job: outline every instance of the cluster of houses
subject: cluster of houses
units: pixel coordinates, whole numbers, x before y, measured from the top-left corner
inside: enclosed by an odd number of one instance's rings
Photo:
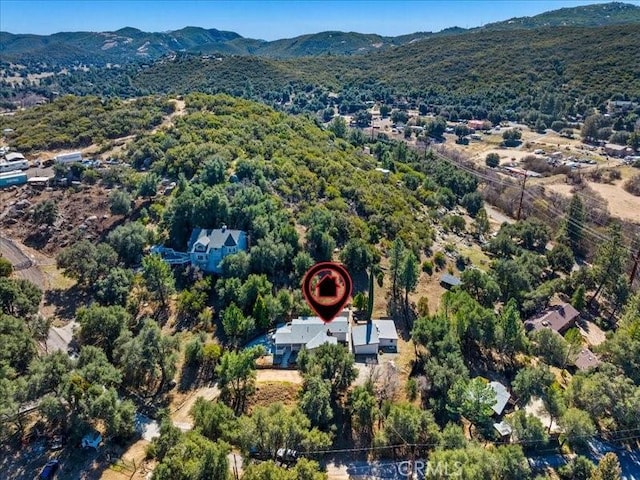
[[[304,317],[295,319],[277,329],[270,339],[274,346],[274,358],[278,364],[288,365],[289,358],[303,348],[312,350],[326,343],[335,344],[339,343],[348,347],[350,351],[356,355],[376,355],[380,351],[396,351],[398,336],[393,320],[375,319],[365,324],[355,324],[351,310],[343,310],[332,322],[325,323],[320,317]],[[230,229],[223,225],[220,229],[207,229],[197,228],[192,231],[186,252],[181,252],[161,246],[151,247],[151,253],[159,254],[168,263],[174,265],[190,264],[207,273],[217,274],[221,273],[221,262],[226,256],[249,250],[249,236],[245,231]]]
[[[558,335],[563,335],[571,328],[575,326],[580,314],[570,303],[563,303],[549,308],[542,313],[524,321],[525,329],[530,332],[546,328]],[[489,382],[489,384],[496,394],[496,402],[492,408],[495,421],[493,425],[503,439],[509,439],[512,434],[512,429],[508,419],[502,416],[508,409],[509,405],[513,405],[512,397],[507,388],[499,382]],[[573,359],[570,367],[578,371],[585,371],[597,367],[601,362],[597,355],[586,347],[581,349]],[[547,422],[551,421],[538,399],[534,399],[524,407],[527,412],[532,414]],[[552,423],[551,431],[557,431],[558,426]]]

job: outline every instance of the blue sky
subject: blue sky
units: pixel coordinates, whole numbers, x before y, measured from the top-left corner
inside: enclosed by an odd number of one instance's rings
[[[185,26],[196,26],[234,31],[246,37],[269,40],[328,30],[352,31],[388,35],[397,35],[421,31],[436,31],[452,26],[471,27],[519,16],[529,16],[555,9],[602,2],[589,0],[533,0],[509,1],[505,0],[393,1],[371,0],[349,1],[278,1],[148,0],[77,0],[73,1],[51,0],[41,1],[19,0],[0,0],[0,30],[15,33],[48,34],[63,31],[110,31],[129,26],[146,31],[163,31],[179,29]],[[627,3],[640,4],[640,0],[627,0]]]

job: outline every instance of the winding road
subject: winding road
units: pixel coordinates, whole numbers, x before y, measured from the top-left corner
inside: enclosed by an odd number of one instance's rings
[[[23,252],[13,240],[0,236],[0,254],[5,258],[11,262],[14,267],[17,276],[30,281],[40,288],[43,292],[47,289],[48,285],[46,277],[37,265],[35,260]]]

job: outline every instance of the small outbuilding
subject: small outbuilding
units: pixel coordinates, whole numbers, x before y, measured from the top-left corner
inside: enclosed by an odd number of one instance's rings
[[[458,286],[462,284],[462,281],[458,277],[448,274],[443,274],[440,278],[440,284],[444,287],[448,289]]]
[[[587,348],[583,348],[579,353],[574,362],[577,369],[583,371],[589,370],[596,367],[600,365],[601,361],[597,355]]]

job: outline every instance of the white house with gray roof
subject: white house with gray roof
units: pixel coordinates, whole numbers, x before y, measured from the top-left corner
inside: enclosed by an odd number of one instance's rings
[[[330,322],[326,323],[319,317],[303,317],[294,319],[285,325],[278,328],[272,336],[276,349],[276,355],[282,355],[287,349],[293,352],[298,351],[304,347],[308,350],[312,350],[320,346],[325,343],[335,344],[339,343],[346,344],[347,342],[351,315],[349,310],[344,310],[339,315]]]
[[[384,349],[393,351],[397,351],[398,334],[393,320],[374,319],[369,323],[356,325],[352,328],[351,335],[351,343],[354,355],[376,355],[380,349]]]
[[[198,266],[203,271],[209,273],[221,273],[220,263],[226,256],[243,251],[248,251],[248,239],[245,231],[229,229],[225,226],[219,229],[194,229],[190,238],[188,246],[188,251],[192,265]]]

